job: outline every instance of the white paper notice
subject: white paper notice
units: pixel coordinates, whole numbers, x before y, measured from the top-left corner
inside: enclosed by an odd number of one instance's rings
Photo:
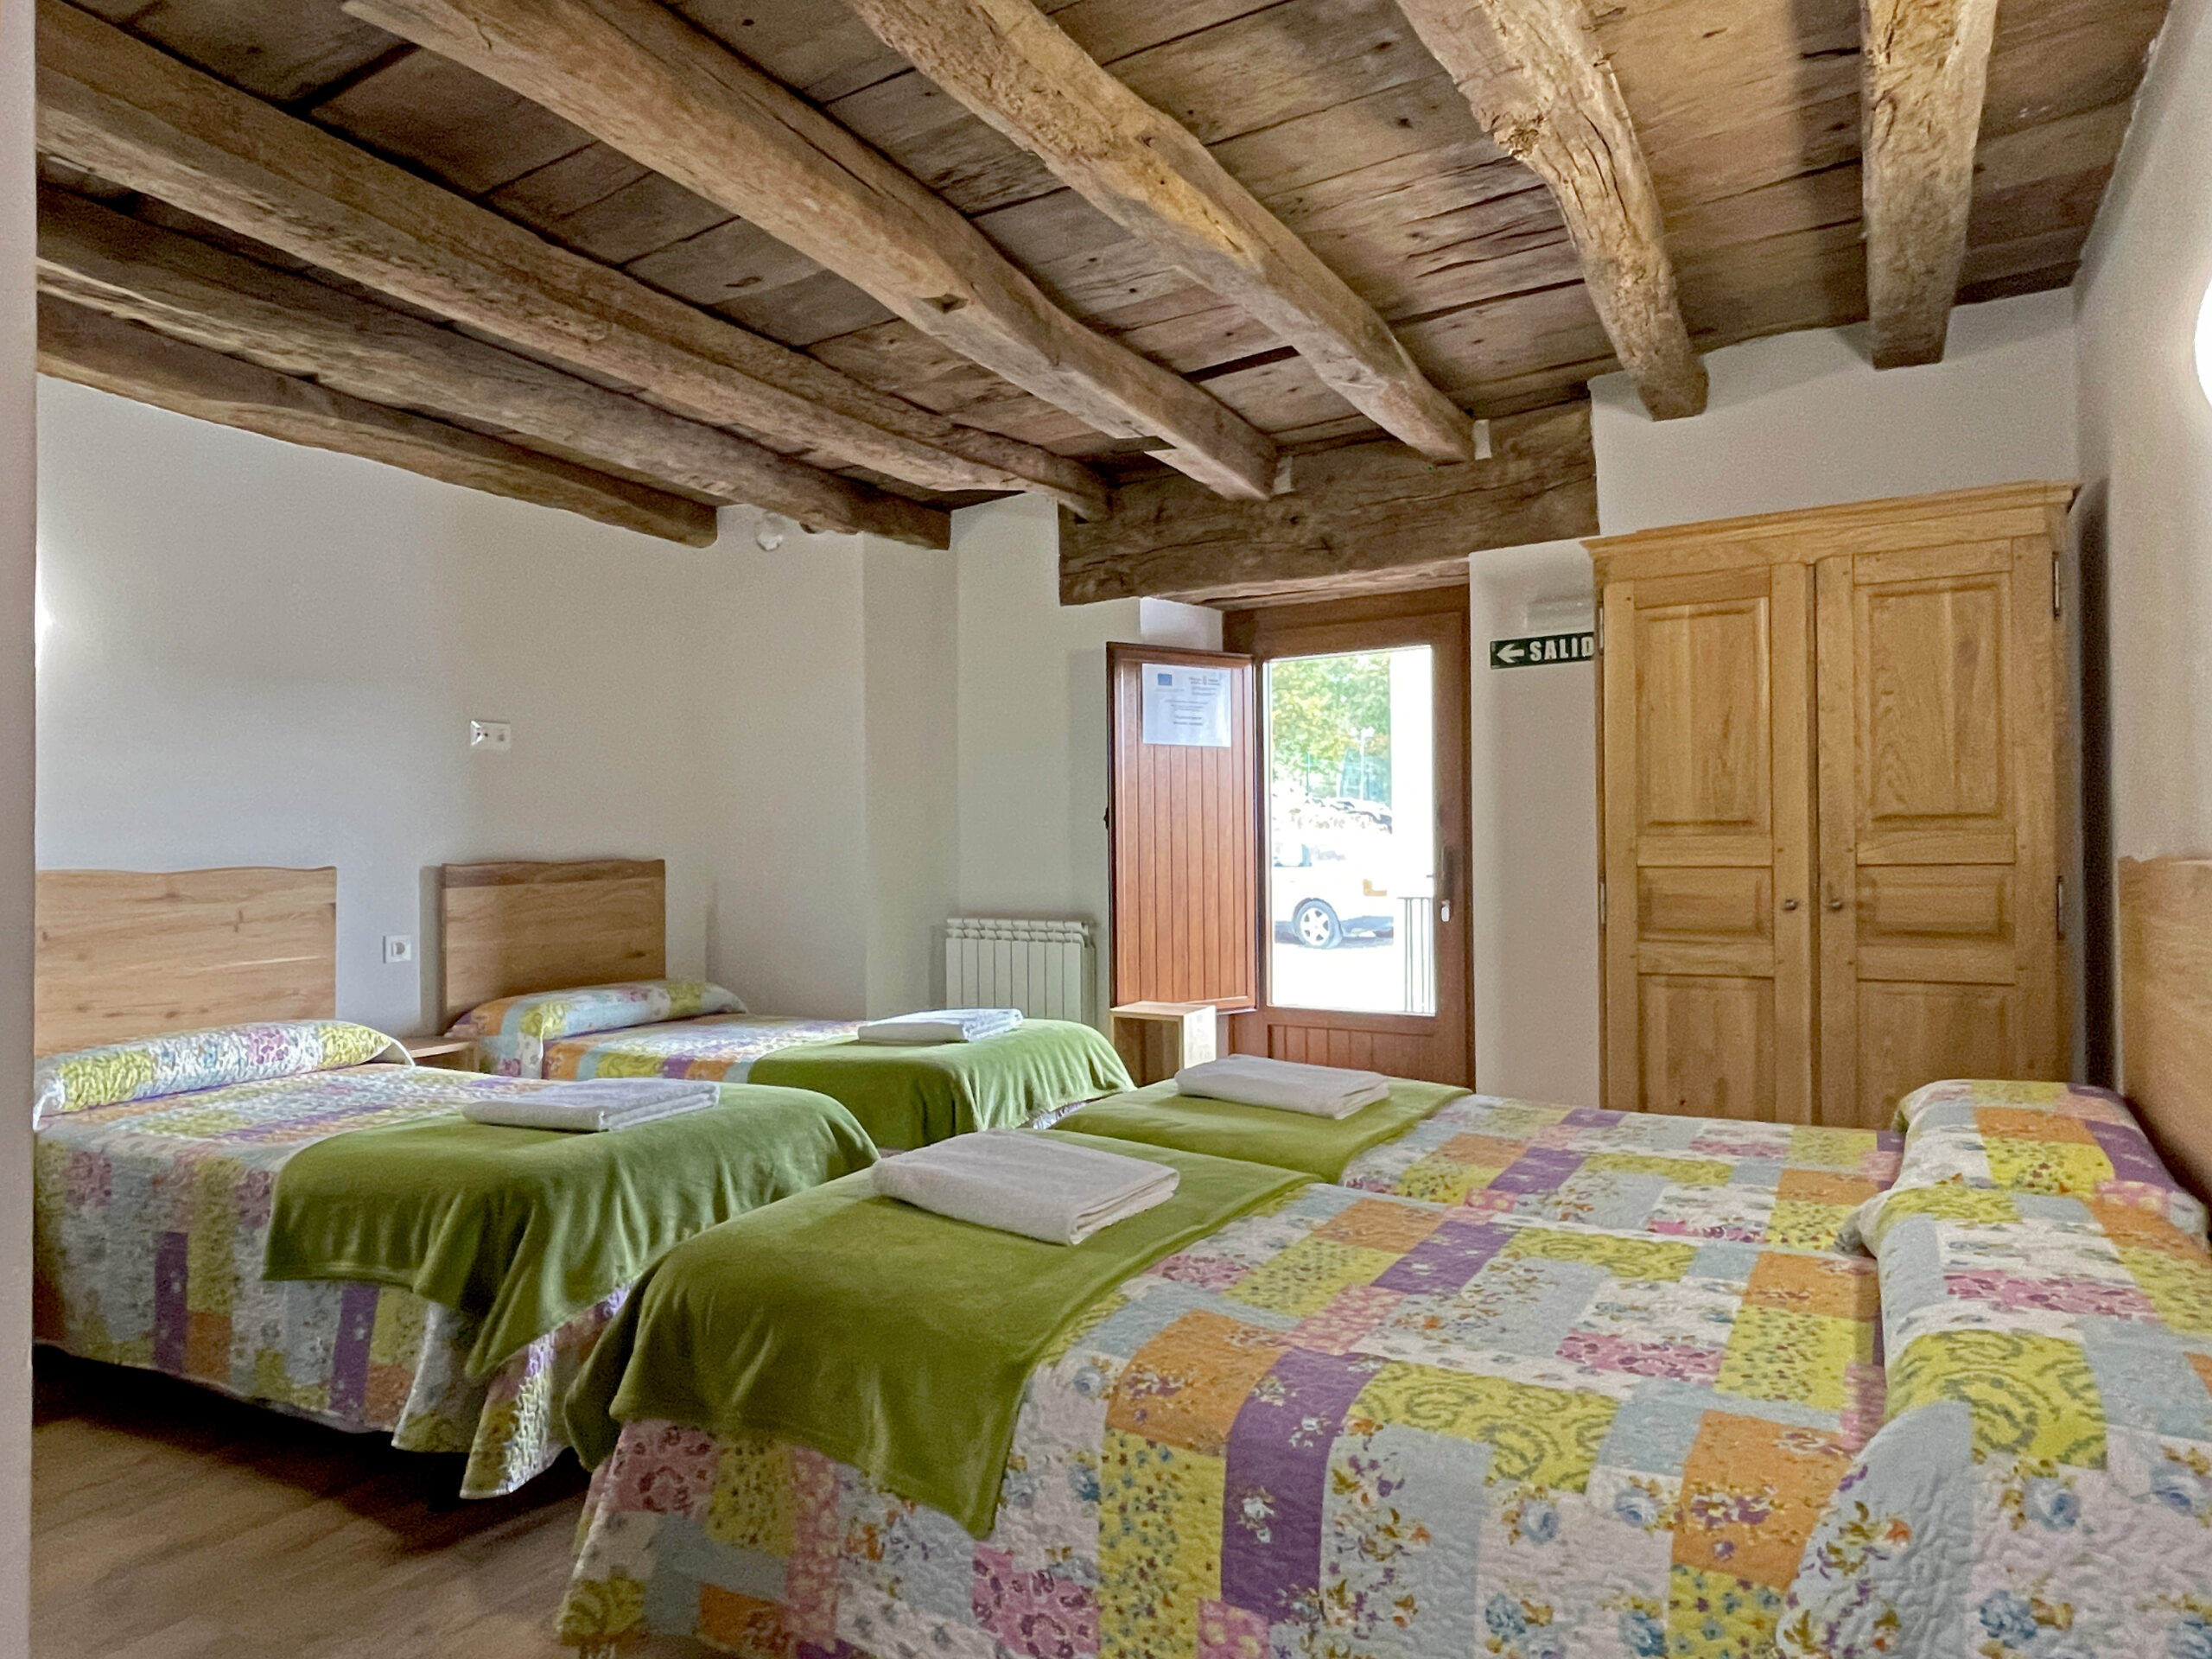
[[[1143,664],[1143,741],[1148,744],[1210,747],[1230,747],[1231,675],[1229,670],[1148,664]]]

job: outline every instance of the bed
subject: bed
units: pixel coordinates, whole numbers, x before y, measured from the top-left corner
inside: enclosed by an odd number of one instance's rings
[[[974,1042],[907,1048],[857,1044],[857,1022],[747,1012],[730,993],[700,982],[665,979],[665,871],[658,860],[448,864],[442,873],[444,1003],[453,1033],[474,1041],[480,1068],[511,1076],[560,1078],[651,1076],[742,1081],[813,1090],[845,1103],[885,1149],[906,1149],[980,1128],[1020,1125],[1074,1103],[1131,1087],[1128,1071],[1103,1034],[1081,1023],[1031,1019],[1013,1033]]]
[[[1390,1097],[1338,1121],[1179,1096],[1172,1081],[1089,1103],[1061,1119],[1062,1127],[1093,1135],[1284,1166],[1347,1187],[1530,1218],[1575,1222],[1672,1236],[1838,1249],[1855,1207],[1895,1179],[1904,1137],[1893,1133],[1621,1112],[1480,1096],[1450,1086],[1394,1078]]]
[[[34,1169],[36,1337],[83,1357],[159,1371],[342,1428],[388,1433],[402,1449],[464,1454],[463,1497],[512,1491],[562,1452],[557,1400],[645,1264],[690,1232],[874,1161],[874,1147],[842,1107],[798,1090],[728,1087],[714,1109],[609,1135],[564,1136],[462,1122],[455,1114],[467,1100],[548,1085],[414,1067],[389,1037],[334,1019],[335,871],[241,869],[172,873],[46,872],[40,875],[36,1026],[41,1090]]]
[[[943,1292],[900,1282],[901,1261],[964,1248],[953,1224],[912,1211],[899,1250],[838,1250],[871,1234],[860,1183],[833,1184],[688,1242],[661,1265],[571,1393],[570,1424],[597,1464],[561,1634],[588,1651],[672,1631],[743,1655],[1275,1656],[1860,1655],[2031,1659],[2212,1655],[2212,1279],[2202,1204],[2166,1170],[2202,1179],[2211,1141],[2211,868],[2122,872],[2130,1106],[2102,1091],[1999,1081],[1934,1085],[1913,1096],[1896,1167],[1832,1249],[1661,1232],[1415,1198],[1132,1138],[1090,1140],[1141,1156],[1269,1170],[1290,1186],[1195,1224],[1043,1337],[1014,1395],[1004,1444],[952,1414],[996,1479],[988,1506],[869,1424],[932,1420],[860,1352],[824,1348],[840,1329],[961,1331],[960,1274],[934,1268]],[[733,1275],[817,1296],[836,1313],[798,1332],[744,1321]],[[741,1391],[705,1356],[766,1342],[810,1363],[760,1370],[791,1398]],[[1077,1251],[1046,1251],[1016,1283],[1063,1273]],[[1001,1358],[1025,1350],[994,1328]]]

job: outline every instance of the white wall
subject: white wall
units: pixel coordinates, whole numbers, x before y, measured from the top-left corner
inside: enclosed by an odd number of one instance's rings
[[[1674,524],[2027,480],[2073,478],[2076,464],[2072,305],[2063,290],[1955,309],[1942,362],[1923,367],[1875,372],[1868,362],[1866,327],[1804,331],[1728,347],[1706,356],[1712,391],[1707,412],[1693,419],[1651,422],[1625,375],[1605,376],[1592,384],[1600,527],[1607,535]]]
[[[957,594],[956,556],[871,540],[863,593],[867,634],[865,773],[869,899],[866,1008],[876,1015],[943,1005],[942,923],[957,910],[958,810]]]
[[[28,1099],[30,1039],[34,771],[33,590],[35,486],[33,289],[33,10],[26,4],[0,5],[0,1100]],[[0,1120],[0,1659],[28,1654],[31,1137],[28,1114],[17,1110]]]
[[[1106,642],[1119,639],[1217,649],[1220,637],[1217,613],[1154,601],[1126,601],[1062,608],[1058,597],[1058,509],[1044,497],[1027,496],[989,503],[954,515],[954,551],[957,558],[957,912],[963,914],[1084,918],[1099,925],[1097,1010],[1105,1008],[1109,983],[1105,932],[1109,886],[1104,819],[1108,794]]]
[[[2114,849],[2124,855],[2212,855],[2212,411],[2191,363],[2192,330],[2212,272],[2212,3],[2177,0],[2162,34],[2125,149],[2078,279],[2082,478],[2103,518],[2111,649],[2111,768]]]
[[[671,971],[713,971],[764,1008],[856,1014],[927,983],[930,939],[905,928],[902,905],[942,912],[950,889],[950,855],[915,823],[949,823],[951,559],[852,537],[786,535],[764,548],[759,515],[732,511],[718,546],[694,550],[346,457],[296,448],[50,380],[41,383],[41,582],[48,626],[40,662],[39,859],[45,867],[185,868],[227,863],[334,863],[340,868],[340,1007],[349,1015],[409,1032],[434,1021],[436,864],[506,856],[659,855],[669,861]],[[513,722],[512,754],[469,755],[464,733],[472,715]],[[387,967],[379,949],[387,932],[415,936],[418,963]],[[902,721],[940,734],[938,753],[894,741]],[[885,768],[871,785],[870,736]],[[908,756],[912,787],[888,763]]]
[[[1595,1104],[1599,1088],[1599,958],[1595,797],[1594,664],[1583,663],[1493,671],[1487,661],[1490,639],[1566,630],[1559,626],[1530,626],[1527,608],[1537,601],[1589,600],[1592,565],[1580,542],[1565,541],[1477,554],[1470,569],[1471,798],[1470,895],[1474,957],[1477,1086],[1487,1092],[1541,1101]]]

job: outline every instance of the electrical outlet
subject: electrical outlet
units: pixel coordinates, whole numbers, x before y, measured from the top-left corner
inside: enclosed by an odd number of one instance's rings
[[[512,749],[512,729],[507,721],[472,719],[469,723],[468,747],[471,752],[506,753]]]
[[[387,935],[383,938],[383,959],[387,963],[404,963],[414,960],[414,946],[411,936],[401,935]]]

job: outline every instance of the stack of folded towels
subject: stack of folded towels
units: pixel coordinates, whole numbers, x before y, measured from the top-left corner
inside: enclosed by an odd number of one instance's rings
[[[953,1008],[918,1012],[861,1024],[855,1036],[861,1043],[914,1046],[978,1041],[1013,1031],[1023,1022],[1021,1011],[1013,1008]]]
[[[1294,1111],[1339,1121],[1364,1107],[1388,1098],[1390,1080],[1378,1073],[1287,1062],[1256,1056],[1237,1055],[1179,1070],[1175,1080],[1179,1094]]]
[[[476,1122],[521,1128],[586,1132],[618,1130],[713,1106],[719,1097],[719,1086],[712,1082],[651,1078],[610,1078],[556,1083],[537,1090],[506,1090],[465,1103],[462,1116]]]
[[[1077,1245],[1103,1230],[1164,1203],[1176,1192],[1180,1175],[1175,1169],[1147,1160],[1110,1154],[1044,1134],[1016,1130],[987,1130],[959,1135],[877,1163],[871,1172],[874,1192],[950,1217],[1056,1244]]]

